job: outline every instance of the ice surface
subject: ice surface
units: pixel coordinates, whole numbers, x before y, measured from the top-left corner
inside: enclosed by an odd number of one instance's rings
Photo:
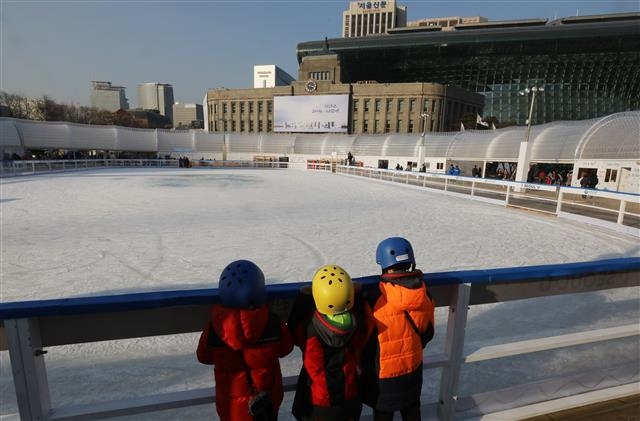
[[[6,179],[0,180],[1,274],[0,294],[1,302],[174,289],[208,288],[216,285],[219,272],[230,261],[242,258],[253,260],[264,270],[268,283],[307,281],[318,267],[331,262],[343,266],[354,277],[376,274],[375,249],[379,241],[390,236],[404,236],[413,243],[419,268],[426,272],[504,267],[573,262],[640,255],[640,242],[635,238],[533,212],[515,210],[424,191],[327,173],[290,170],[152,169],[114,169]],[[197,364],[194,356],[197,334],[50,348],[46,358],[53,406],[146,394],[213,385],[210,368]],[[587,327],[634,323],[639,317],[640,292],[637,288],[593,293],[574,307],[575,296],[473,307],[467,345],[484,344],[505,337],[520,338]],[[7,352],[1,353],[0,416],[13,417],[17,411]],[[129,419],[210,419],[214,411],[210,405],[136,416]],[[285,374],[296,374],[299,362],[295,357],[283,362]],[[624,343],[631,360],[638,358],[638,344]],[[426,377],[424,394],[432,396],[438,385]],[[437,350],[444,335],[440,326],[432,349]],[[438,321],[446,320],[444,309],[439,309]],[[519,379],[523,374],[515,372],[507,381]],[[287,406],[285,402],[281,419],[286,419]]]

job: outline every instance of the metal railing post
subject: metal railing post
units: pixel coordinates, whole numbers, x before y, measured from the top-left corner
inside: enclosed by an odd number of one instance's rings
[[[556,215],[560,214],[562,205],[563,195],[563,191],[562,187],[559,187],[558,190],[557,200],[556,211]]]
[[[617,219],[617,224],[623,224],[625,209],[626,211],[626,202],[625,200],[621,200],[619,211]]]
[[[35,319],[15,319],[13,320],[5,320],[6,333],[17,400],[21,420],[46,420],[50,409],[50,399],[46,369],[44,359],[44,354],[41,349],[40,329]]]
[[[447,324],[447,329],[444,352],[447,357],[447,364],[443,367],[441,381],[439,396],[438,415],[441,420],[452,420],[455,409],[455,403],[457,399],[459,378],[463,357],[464,342],[467,318],[471,284],[459,284],[454,292],[449,308],[449,314]]]

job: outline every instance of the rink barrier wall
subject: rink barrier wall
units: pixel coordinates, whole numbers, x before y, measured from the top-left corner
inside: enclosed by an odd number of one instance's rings
[[[444,352],[436,353],[427,346],[423,369],[442,369],[438,401],[424,404],[424,413],[442,420],[461,419],[517,409],[518,414],[529,416],[539,415],[542,401],[546,412],[597,402],[601,399],[637,393],[640,382],[640,364],[620,369],[598,370],[516,386],[508,390],[486,391],[470,396],[458,396],[460,372],[465,364],[546,350],[566,348],[578,345],[638,336],[640,329],[637,323],[537,339],[497,344],[467,351],[464,347],[468,308],[473,305],[521,300],[565,294],[575,294],[575,300],[581,300],[577,293],[640,286],[640,258],[634,257],[565,264],[446,272],[425,274],[424,278],[438,307],[449,307]],[[0,304],[0,318],[3,324],[0,334],[2,349],[9,351],[20,416],[23,420],[45,420],[96,419],[211,403],[215,401],[215,388],[201,388],[119,400],[52,408],[45,364],[46,347],[100,341],[199,332],[208,320],[210,305],[219,301],[217,289],[169,291],[7,303]],[[286,318],[299,289],[309,282],[267,285],[270,308]],[[375,288],[378,279],[376,275],[353,279],[366,289]],[[286,392],[295,391],[296,377],[284,378]],[[504,399],[510,393],[514,399]],[[555,396],[549,390],[559,391]]]
[[[370,180],[403,185],[414,188],[437,192],[456,197],[485,202],[509,207],[535,211],[601,227],[640,238],[640,194],[586,188],[582,188],[483,178],[447,175],[438,173],[390,170],[364,167],[333,165],[332,172],[342,175],[366,178]],[[328,171],[328,167],[311,169]]]

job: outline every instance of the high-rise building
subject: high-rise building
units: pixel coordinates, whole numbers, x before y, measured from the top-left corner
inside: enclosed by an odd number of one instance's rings
[[[254,65],[254,88],[270,88],[278,86],[286,86],[291,84],[295,79],[290,75],[276,65]]]
[[[457,16],[453,17],[425,18],[407,22],[406,27],[408,28],[425,27],[436,28],[445,31],[449,31],[454,30],[456,25],[461,24],[474,24],[488,22],[488,19],[484,17],[478,16],[464,17]]]
[[[203,106],[200,104],[184,104],[176,102],[173,106],[173,128],[204,128],[204,119]]]
[[[105,81],[92,81],[92,91],[90,97],[90,102],[92,107],[109,111],[114,112],[120,109],[128,109],[129,107],[128,101],[125,94],[125,87],[121,86],[112,86],[111,82]]]
[[[396,6],[395,0],[384,0],[380,1],[354,1],[350,2],[349,10],[343,12],[343,37],[347,38],[381,34],[386,34],[388,29],[406,26],[406,15],[407,11],[406,6]]]
[[[529,19],[456,24],[453,30],[445,30],[441,25],[397,28],[387,31],[387,35],[372,37],[324,39],[299,43],[297,47],[298,63],[314,63],[319,55],[327,55],[327,49],[338,57],[337,80],[344,84],[352,84],[364,81],[376,81],[381,84],[410,83],[420,82],[453,86],[481,94],[485,99],[483,117],[493,117],[502,124],[526,124],[530,112],[532,125],[554,121],[588,119],[640,108],[640,12],[566,17],[550,21],[546,19]],[[531,109],[532,97],[525,89],[534,87],[545,88],[535,98],[535,106]],[[320,64],[298,75],[300,79],[316,69]]]
[[[174,101],[173,88],[171,84],[153,82],[151,83],[143,83],[138,85],[138,107],[145,110],[158,110],[160,114],[166,116],[173,122],[173,105]]]

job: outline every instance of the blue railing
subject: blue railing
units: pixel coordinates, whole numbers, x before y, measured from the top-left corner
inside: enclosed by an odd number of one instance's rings
[[[483,406],[494,394],[504,410],[529,411],[541,402],[546,402],[548,411],[563,409],[581,395],[585,405],[612,396],[612,390],[619,394],[637,393],[640,373],[627,370],[617,383],[609,380],[617,373],[583,373],[608,379],[587,390],[572,379],[565,379],[571,390],[563,387],[562,396],[549,396],[545,383],[540,381],[523,385],[532,388],[513,402],[504,402],[504,391],[490,391],[478,396],[467,397],[459,396],[458,382],[462,366],[476,362],[640,335],[637,320],[632,320],[626,325],[537,339],[506,343],[465,350],[464,343],[467,327],[467,310],[474,305],[555,295],[640,286],[640,256],[587,262],[480,270],[456,271],[424,274],[424,278],[439,307],[449,307],[443,354],[437,354],[428,347],[424,362],[424,369],[441,369],[442,373],[437,401],[425,403],[425,413],[444,419],[462,418],[489,412],[496,415],[496,406]],[[75,406],[51,407],[45,362],[45,347],[109,340],[198,332],[206,322],[211,304],[219,301],[217,289],[192,290],[148,292],[108,296],[82,297],[48,300],[4,303],[0,304],[0,343],[9,349],[20,418],[26,420],[95,419],[192,406],[215,402],[215,389],[204,388]],[[269,302],[274,311],[287,316],[294,298],[307,282],[268,285]],[[366,289],[375,287],[379,276],[368,276],[354,279]],[[288,376],[285,380],[285,391],[293,392],[296,379]]]
[[[219,303],[219,296],[217,288],[204,289],[146,292],[104,296],[98,296],[0,303],[0,320],[36,317],[60,316],[137,310],[188,305],[208,305]],[[452,271],[424,274],[424,281],[431,287],[464,283],[475,284],[484,284],[541,280],[551,281],[555,279],[577,277],[619,271],[640,270],[640,256],[631,258],[618,258],[587,262],[478,270]],[[298,282],[266,285],[269,299],[286,299],[295,297],[301,288],[309,282]],[[353,278],[366,289],[375,286],[380,278],[376,275]]]

